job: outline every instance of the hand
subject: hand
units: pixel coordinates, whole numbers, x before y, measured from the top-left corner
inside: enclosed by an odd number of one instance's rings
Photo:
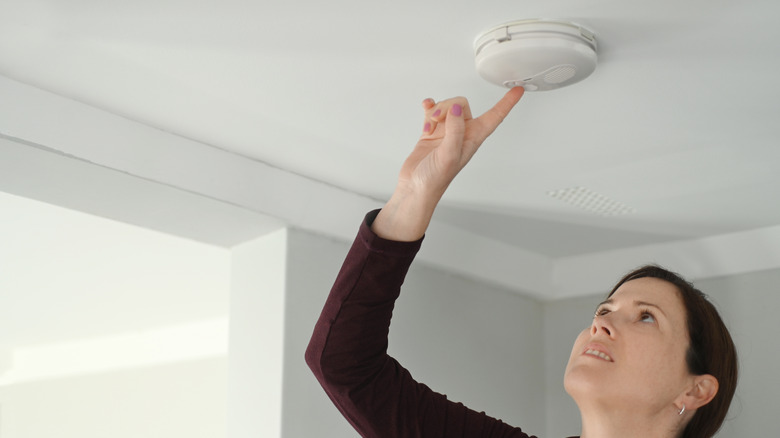
[[[467,100],[461,96],[436,103],[430,98],[423,101],[425,116],[424,132],[413,151],[402,166],[397,190],[433,197],[438,201],[454,178],[466,165],[484,141],[500,124],[523,95],[524,90],[518,87],[511,90],[492,108],[476,119],[472,118],[471,111]]]
[[[403,164],[395,192],[376,219],[372,227],[377,234],[385,238],[410,241],[420,239],[427,228],[436,206],[449,185],[455,177],[466,165],[484,141],[500,124],[523,95],[524,90],[518,87],[512,89],[492,108],[476,119],[472,117],[468,101],[461,96],[436,103],[431,99],[423,100],[423,106],[425,113],[424,132],[413,151]]]

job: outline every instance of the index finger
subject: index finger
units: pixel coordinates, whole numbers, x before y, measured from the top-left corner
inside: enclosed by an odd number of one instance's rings
[[[525,90],[521,87],[514,87],[505,94],[493,107],[477,118],[485,136],[490,135],[502,122],[508,115],[513,108],[519,101],[523,95]]]

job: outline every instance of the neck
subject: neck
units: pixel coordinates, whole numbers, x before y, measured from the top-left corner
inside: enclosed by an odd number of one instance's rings
[[[639,412],[631,409],[594,407],[586,410],[581,407],[582,429],[581,438],[675,438],[679,436],[680,419],[667,410],[654,413]]]

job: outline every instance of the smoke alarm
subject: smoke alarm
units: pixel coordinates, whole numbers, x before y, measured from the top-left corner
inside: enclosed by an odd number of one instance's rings
[[[528,91],[545,91],[559,88],[579,82],[587,77],[595,70],[597,63],[597,44],[593,32],[575,23],[556,20],[520,20],[497,26],[481,34],[474,42],[477,73],[491,83],[510,88],[520,85]]]

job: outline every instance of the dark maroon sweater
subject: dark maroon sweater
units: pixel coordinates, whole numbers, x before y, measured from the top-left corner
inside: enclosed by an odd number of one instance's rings
[[[422,239],[415,242],[399,242],[382,239],[371,231],[370,226],[379,210],[367,215],[349,252],[322,311],[305,354],[307,363],[333,402],[345,417],[363,437],[374,438],[488,438],[532,438],[519,429],[454,402],[413,379],[408,371],[387,354],[388,334],[393,308],[408,269],[421,245]]]

